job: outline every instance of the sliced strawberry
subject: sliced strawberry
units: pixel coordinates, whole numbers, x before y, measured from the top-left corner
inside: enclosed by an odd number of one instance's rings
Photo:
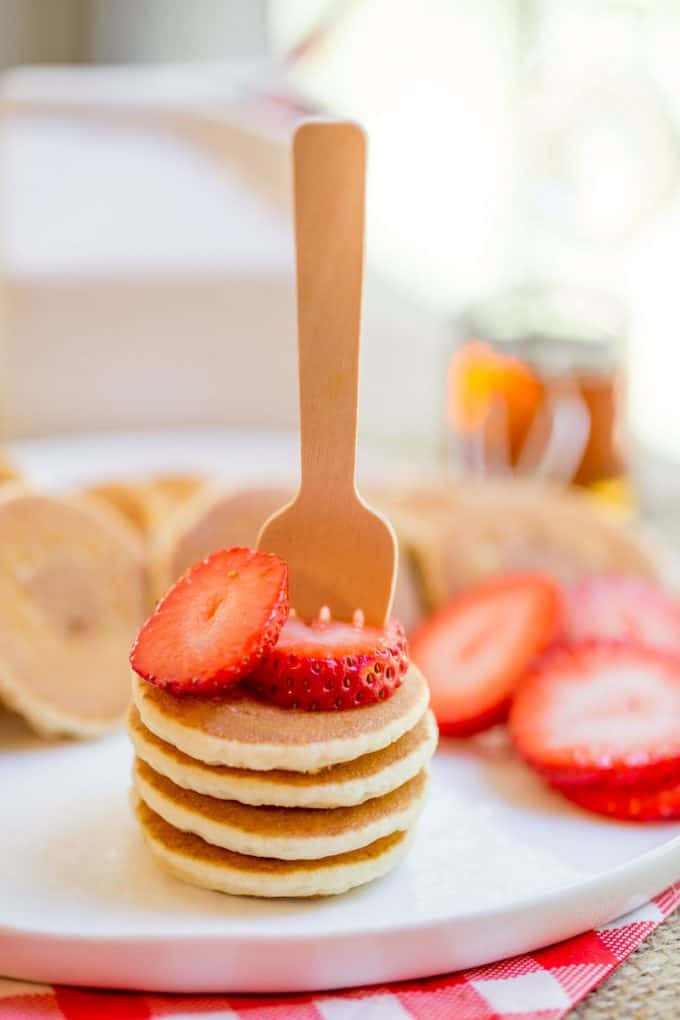
[[[493,579],[468,590],[445,605],[420,627],[411,638],[412,659],[422,670],[430,685],[433,709],[443,735],[464,736],[481,731],[505,719],[517,684],[536,655],[554,639],[561,622],[561,599],[559,589],[551,579],[539,574],[513,574]]]
[[[243,682],[263,699],[281,707],[323,711],[354,708],[387,699],[401,683],[408,666],[406,639],[401,624],[392,619],[384,629],[320,619],[308,624],[292,616],[285,624],[275,647],[270,648],[256,671]]]
[[[602,576],[585,579],[568,587],[565,594],[565,638],[571,642],[591,638],[606,638],[632,641],[680,655],[680,599],[641,579],[619,576]]]
[[[269,647],[275,643],[288,614],[288,567],[283,560],[272,554],[257,553],[245,547],[219,551],[193,566],[173,585],[141,628],[131,652],[130,661],[133,668],[142,678],[179,695],[192,694],[213,695],[233,684],[256,667]]]
[[[607,783],[614,785],[637,782],[671,782],[680,776],[680,661],[659,651],[630,643],[601,641],[588,641],[575,645],[554,648],[543,657],[521,685],[510,713],[510,734],[520,754],[556,785]]]
[[[619,786],[608,784],[599,784],[558,788],[566,798],[583,808],[595,813],[629,821],[659,821],[680,819],[680,780],[669,785],[661,786],[636,783]]]

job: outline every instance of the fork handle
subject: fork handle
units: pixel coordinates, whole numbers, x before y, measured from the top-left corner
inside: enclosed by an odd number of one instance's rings
[[[297,297],[301,448],[301,495],[326,493],[326,498],[337,499],[348,491],[355,492],[359,344],[363,266],[366,139],[362,129],[350,122],[308,121],[296,130],[293,146],[296,244],[297,260]]]

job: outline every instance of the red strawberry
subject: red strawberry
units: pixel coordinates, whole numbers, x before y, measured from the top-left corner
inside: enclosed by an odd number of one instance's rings
[[[510,734],[519,753],[555,785],[606,783],[614,785],[637,782],[670,782],[680,777],[680,661],[656,650],[621,642],[589,641],[553,649],[538,663],[520,687],[510,714]]]
[[[610,784],[599,784],[558,788],[565,797],[581,807],[592,812],[629,821],[656,821],[680,819],[680,780],[665,786],[641,784],[629,784],[618,787]]]
[[[275,643],[288,613],[288,569],[286,563],[276,555],[259,553],[243,547],[219,551],[193,566],[171,587],[141,628],[131,652],[130,661],[133,668],[142,678],[179,695],[192,694],[213,695],[233,684],[256,667],[269,647]]]
[[[551,579],[539,574],[512,574],[493,579],[468,590],[445,605],[420,627],[411,638],[412,659],[423,671],[430,685],[433,709],[443,735],[466,736],[483,730],[505,719],[516,687],[531,662],[555,637],[561,621],[561,601],[559,589]]]
[[[320,619],[308,624],[292,616],[285,624],[275,647],[269,649],[257,670],[243,682],[265,700],[282,707],[315,710],[349,709],[387,699],[401,683],[408,666],[406,639],[401,624],[392,619],[384,629]]]
[[[567,588],[565,602],[565,635],[568,641],[578,641],[588,638],[605,638],[627,640],[680,655],[680,599],[643,580],[629,577],[603,576],[586,579]]]

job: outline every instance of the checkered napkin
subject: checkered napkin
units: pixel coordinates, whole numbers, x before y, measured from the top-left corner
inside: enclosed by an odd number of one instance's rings
[[[278,997],[230,996],[191,997],[81,991],[0,980],[0,1020],[153,1020],[165,1017],[186,1020],[410,1020],[559,1020],[582,998],[611,974],[680,903],[680,882],[639,909],[603,927],[531,954],[451,975],[425,980],[337,993]]]

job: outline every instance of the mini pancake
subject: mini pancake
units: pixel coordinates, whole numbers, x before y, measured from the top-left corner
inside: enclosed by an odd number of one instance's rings
[[[81,491],[80,495],[104,504],[122,517],[139,533],[147,537],[172,517],[179,507],[189,502],[206,484],[205,479],[195,475],[163,475],[140,480],[100,482]]]
[[[327,767],[317,772],[301,773],[279,770],[257,771],[221,766],[210,766],[189,757],[156,736],[144,726],[136,707],[131,705],[128,717],[128,731],[137,755],[155,771],[183,788],[213,797],[238,801],[244,804],[305,808],[329,808],[355,805],[390,792],[414,777],[430,760],[437,744],[437,728],[432,713],[428,711],[411,730],[387,748],[363,756],[353,761]]]
[[[72,500],[32,493],[19,484],[6,483],[0,492],[0,700],[24,716],[38,732],[86,737],[96,735],[122,719],[129,700],[129,674],[126,664],[130,643],[144,613],[146,589],[141,545],[129,529],[110,514]]]
[[[260,701],[238,686],[227,692],[219,701],[196,697],[177,697],[134,676],[132,686],[133,697],[143,723],[154,734],[191,757],[209,764],[227,765],[235,768],[261,770],[279,769],[306,772],[354,759],[388,746],[412,729],[425,712],[429,701],[427,682],[415,666],[410,666],[402,684],[389,699],[374,704],[341,711],[315,712],[280,708]]]
[[[178,879],[193,885],[226,893],[270,898],[291,897],[312,897],[339,894],[383,876],[399,863],[408,848],[410,834],[401,830],[360,849],[315,861],[288,861],[247,856],[210,845],[197,836],[176,830],[135,796],[134,807],[145,841],[157,861]]]
[[[427,787],[427,776],[424,770],[396,791],[352,807],[333,808],[321,811],[315,809],[253,806],[206,796],[178,787],[137,758],[133,768],[133,782],[136,793],[156,813],[175,828],[199,836],[210,844],[250,856],[291,860],[312,860],[348,852],[367,845],[396,831],[410,828],[420,811]]]
[[[169,519],[154,541],[151,553],[151,573],[153,593],[158,599],[191,564],[201,560],[216,550],[236,546],[255,547],[260,529],[269,516],[292,498],[293,492],[283,488],[256,488],[228,493],[218,482],[206,486]]]
[[[138,533],[145,536],[149,529],[149,523],[146,502],[144,498],[142,483],[137,484],[133,483],[112,481],[99,483],[80,491],[79,495],[84,499],[101,504],[116,514]]]
[[[592,573],[614,572],[653,578],[658,575],[657,565],[643,538],[612,509],[606,509],[588,493],[542,480],[513,478],[473,480],[437,487],[385,491],[374,496],[375,504],[392,519],[402,548],[412,560],[422,580],[425,605],[434,609],[457,591],[495,573],[511,570],[543,569],[565,582]]]

